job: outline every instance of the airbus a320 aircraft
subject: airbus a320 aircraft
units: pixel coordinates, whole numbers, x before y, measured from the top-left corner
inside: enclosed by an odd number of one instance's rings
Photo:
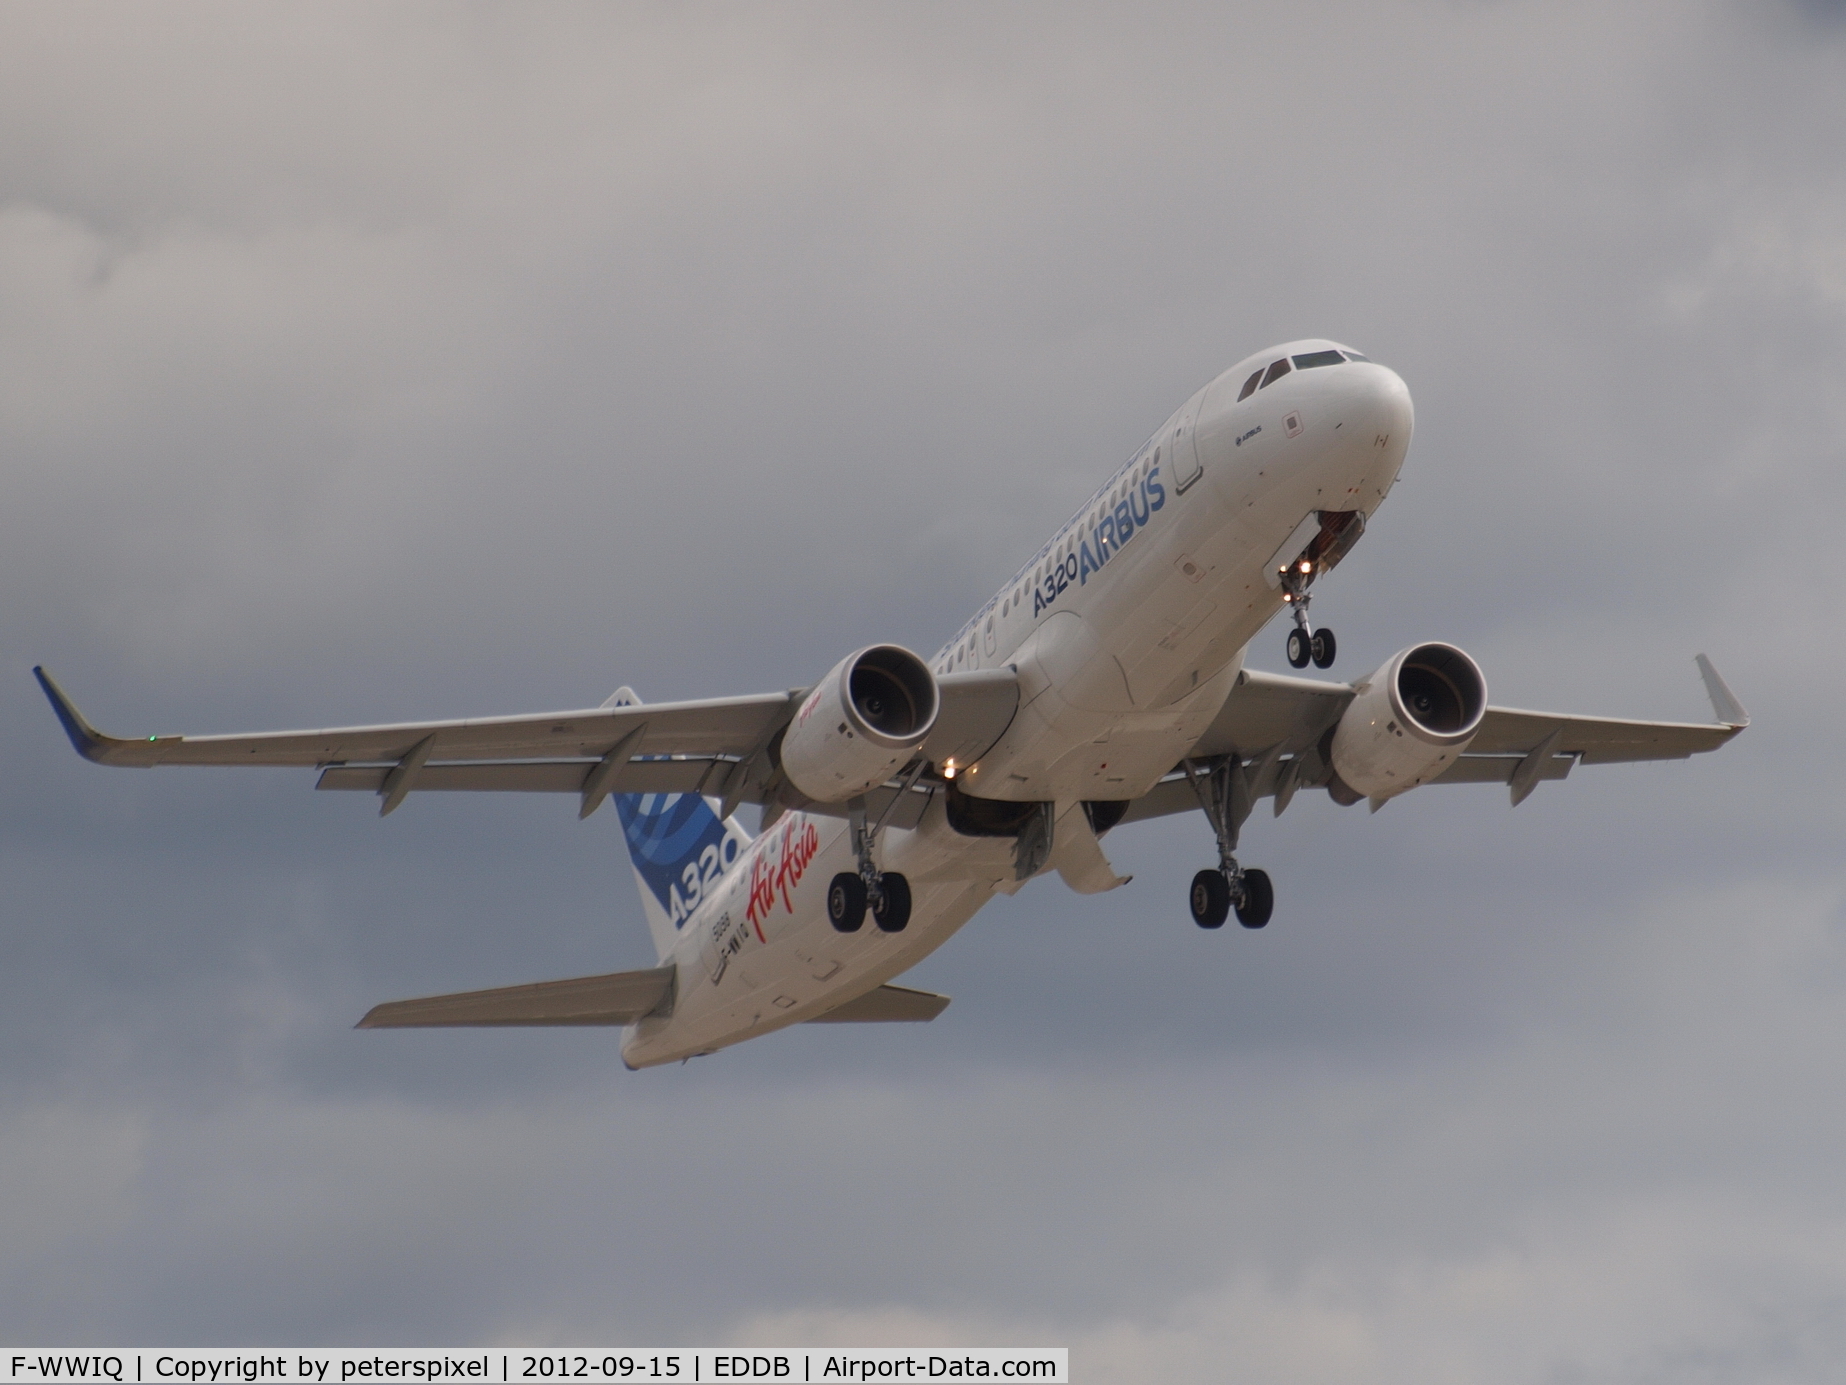
[[[660,961],[653,969],[381,1004],[359,1026],[626,1025],[621,1056],[633,1069],[705,1054],[798,1022],[933,1020],[948,998],[888,984],[946,941],[988,901],[1050,871],[1081,894],[1122,885],[1103,851],[1106,834],[1121,823],[1202,809],[1217,836],[1218,860],[1192,879],[1189,909],[1200,928],[1266,926],[1274,899],[1268,875],[1237,860],[1239,829],[1261,798],[1279,815],[1301,789],[1324,789],[1337,803],[1379,805],[1420,785],[1507,784],[1513,804],[1582,763],[1682,758],[1724,745],[1749,719],[1703,654],[1697,660],[1716,718],[1710,725],[1620,720],[1492,707],[1479,666],[1452,643],[1416,643],[1352,685],[1245,669],[1247,645],[1279,611],[1292,614],[1286,653],[1294,668],[1334,663],[1335,637],[1308,619],[1313,586],[1349,552],[1396,479],[1412,435],[1411,395],[1395,372],[1333,341],[1306,339],[1251,356],[1197,392],[928,660],[890,643],[851,652],[808,689],[647,706],[626,687],[595,709],[526,716],[248,735],[114,739],[95,730],[42,669],[36,673],[79,753],[102,764],[317,766],[319,789],[375,792],[386,815],[416,791],[513,791],[575,794],[583,818],[613,796]],[[733,816],[746,802],[764,809],[754,837]]]

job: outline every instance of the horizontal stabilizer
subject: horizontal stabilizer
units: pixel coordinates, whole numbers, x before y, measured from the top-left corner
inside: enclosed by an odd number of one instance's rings
[[[356,1028],[503,1026],[624,1026],[649,1015],[670,1013],[676,969],[662,967],[377,1004],[359,1022]]]
[[[933,1020],[950,1004],[950,998],[939,994],[889,985],[882,985],[814,1018],[810,1023],[921,1022]]]

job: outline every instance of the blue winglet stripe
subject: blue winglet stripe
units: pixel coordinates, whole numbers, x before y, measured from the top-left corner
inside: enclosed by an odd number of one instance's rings
[[[94,760],[102,747],[103,739],[86,721],[40,665],[33,668],[35,677],[44,691],[73,746],[84,758]]]

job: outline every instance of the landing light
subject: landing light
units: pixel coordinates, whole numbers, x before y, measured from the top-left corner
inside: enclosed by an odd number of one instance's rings
[[[953,757],[944,762],[942,771],[945,780],[953,780],[957,772],[957,767]]]
[[[1312,561],[1304,560],[1299,563],[1299,571],[1303,574],[1311,573],[1313,569]]]

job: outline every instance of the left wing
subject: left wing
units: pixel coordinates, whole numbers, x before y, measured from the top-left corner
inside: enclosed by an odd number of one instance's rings
[[[437,742],[425,760],[598,759],[636,730],[642,733],[630,746],[631,755],[670,754],[707,757],[740,753],[781,722],[805,689],[726,699],[588,709],[517,716],[246,734],[196,736],[158,735],[129,740],[105,735],[89,723],[42,666],[33,670],[77,751],[94,762],[116,766],[197,765],[314,766],[359,762],[398,764],[427,740]]]
[[[579,794],[585,816],[609,793],[699,793],[724,800],[727,817],[739,802],[765,802],[777,779],[771,744],[792,717],[807,689],[677,703],[613,706],[533,715],[235,735],[112,738],[91,725],[42,666],[33,670],[76,750],[95,763],[122,766],[190,765],[311,766],[322,768],[318,788],[375,791],[388,814],[413,790],[534,791]],[[1018,702],[1016,674],[1001,668],[939,677],[942,702],[937,725],[920,753],[934,761],[977,759],[1007,727]]]
[[[1541,781],[1566,777],[1575,765],[1686,758],[1717,749],[1748,726],[1750,718],[1703,653],[1696,660],[1715,714],[1713,723],[1656,722],[1489,707],[1467,750],[1435,783],[1497,783],[1510,785],[1516,805]],[[1296,788],[1325,784],[1330,774],[1322,743],[1356,693],[1351,686],[1244,669],[1220,711],[1189,757],[1199,761],[1237,755],[1246,776],[1249,800],[1275,795],[1278,814]],[[1194,810],[1199,801],[1182,770],[1177,770],[1124,812],[1123,822]]]

